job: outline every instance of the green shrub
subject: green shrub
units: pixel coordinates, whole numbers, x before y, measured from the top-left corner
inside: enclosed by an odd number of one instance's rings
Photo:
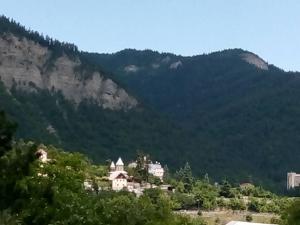
[[[245,218],[247,222],[251,222],[253,219],[252,215],[250,214],[246,215],[246,218]]]

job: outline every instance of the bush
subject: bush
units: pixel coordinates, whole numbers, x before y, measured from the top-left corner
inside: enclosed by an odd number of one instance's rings
[[[230,198],[230,202],[229,205],[232,210],[245,210],[246,208],[246,206],[243,200],[241,199],[236,198],[232,198],[231,200]]]
[[[251,222],[253,219],[252,215],[250,214],[246,215],[246,218],[245,218],[247,222]]]
[[[222,198],[218,198],[217,201],[217,206],[221,208],[221,209],[224,208],[228,208],[229,206],[228,201],[227,203],[224,197],[220,197]]]
[[[249,202],[248,203],[248,210],[250,211],[257,212],[261,212],[261,206],[260,201],[255,198],[251,198]]]
[[[220,224],[221,221],[219,217],[218,216],[215,220],[215,224],[218,225],[216,224]]]
[[[174,192],[176,193],[171,196],[173,202],[179,203],[181,209],[188,209],[196,206],[196,203],[194,195],[184,193]]]

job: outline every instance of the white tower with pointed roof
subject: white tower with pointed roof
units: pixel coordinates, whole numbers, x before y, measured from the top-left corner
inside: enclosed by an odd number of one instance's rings
[[[112,183],[112,190],[118,191],[124,189],[122,188],[127,188],[127,180],[128,176],[126,171],[124,171],[124,164],[121,158],[119,156],[119,158],[115,165],[113,161],[110,166],[109,179]]]
[[[112,160],[110,167],[110,171],[115,171],[116,169],[116,167],[113,161]]]
[[[120,156],[118,160],[116,163],[116,171],[124,171],[124,164]]]

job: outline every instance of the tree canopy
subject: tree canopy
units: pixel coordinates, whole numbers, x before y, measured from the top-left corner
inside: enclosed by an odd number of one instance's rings
[[[15,134],[16,128],[16,124],[8,119],[4,111],[0,111],[0,157],[4,155],[6,152],[7,151],[11,149],[13,135]]]

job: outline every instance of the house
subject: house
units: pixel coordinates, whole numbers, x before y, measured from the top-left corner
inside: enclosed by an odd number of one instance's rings
[[[291,172],[287,173],[287,188],[288,190],[293,189],[296,187],[300,187],[300,174],[294,173],[295,172]]]
[[[128,181],[127,184],[127,189],[130,193],[131,192],[135,193],[137,197],[141,196],[143,193],[143,187],[142,189],[141,184],[133,181]]]
[[[160,189],[165,192],[173,192],[174,193],[175,192],[175,188],[171,185],[166,184],[164,185],[160,185]]]
[[[85,180],[83,184],[84,185],[84,189],[87,191],[93,191],[93,189],[91,181],[87,180]]]
[[[127,180],[128,176],[127,173],[124,169],[124,164],[121,158],[119,156],[119,158],[115,165],[113,161],[110,166],[109,179],[112,183],[112,190],[117,191],[119,191],[125,188],[127,188]]]
[[[226,224],[227,225],[276,225],[274,224],[268,224],[258,223],[246,222],[236,221],[232,221]]]
[[[238,186],[241,186],[239,187],[243,189],[250,188],[254,188],[255,187],[252,183],[246,182],[244,183],[242,183]]]
[[[145,163],[144,168],[147,168],[149,174],[151,174],[156,177],[158,177],[162,182],[163,180],[164,170],[162,166],[159,162],[156,161],[155,163],[147,161],[147,157],[145,155],[144,157],[144,161]],[[135,161],[128,164],[128,168],[136,168],[137,166],[137,162]]]
[[[118,176],[114,178],[112,182],[112,190],[118,191],[123,189],[126,188],[127,188],[127,180],[126,176],[122,173],[121,173],[117,175]]]
[[[44,149],[40,148],[35,154],[38,159],[43,163],[47,163],[49,160],[47,156],[47,153]]]
[[[163,181],[164,170],[159,162],[156,161],[155,163],[149,163],[148,166],[148,173],[151,174],[156,177],[160,178],[161,181]]]

